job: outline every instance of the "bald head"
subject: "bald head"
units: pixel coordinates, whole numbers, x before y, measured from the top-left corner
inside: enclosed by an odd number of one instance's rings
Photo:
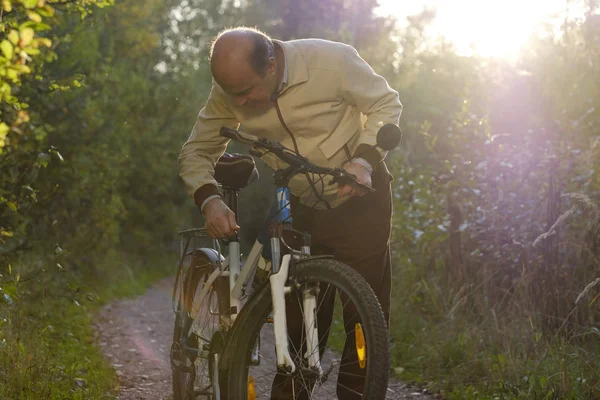
[[[235,28],[220,33],[215,39],[211,48],[210,57],[211,71],[215,80],[227,93],[231,95],[236,103],[241,106],[249,105],[259,109],[266,109],[270,106],[272,94],[276,91],[283,70],[280,66],[284,64],[282,50],[275,47],[272,41],[268,36],[253,28]]]
[[[211,67],[213,74],[217,73],[217,75],[224,69],[229,69],[233,67],[240,68],[245,68],[249,67],[259,76],[264,77],[269,65],[269,60],[275,56],[274,46],[272,40],[265,34],[254,28],[241,27],[223,31],[218,35],[213,42],[210,55]]]

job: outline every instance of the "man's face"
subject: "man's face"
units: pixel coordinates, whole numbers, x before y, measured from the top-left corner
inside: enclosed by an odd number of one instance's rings
[[[276,64],[273,58],[269,63],[266,73],[264,77],[256,73],[249,63],[243,63],[246,65],[230,65],[213,72],[215,79],[226,92],[232,97],[235,104],[242,107],[248,107],[253,109],[265,111],[271,107],[271,96],[275,90],[276,86]]]

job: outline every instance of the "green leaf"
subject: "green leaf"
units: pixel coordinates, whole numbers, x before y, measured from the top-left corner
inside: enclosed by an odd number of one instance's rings
[[[36,48],[32,47],[29,47],[23,50],[29,55],[36,55],[40,54],[40,50]]]
[[[15,81],[17,80],[19,75],[18,71],[12,68],[8,68],[6,71],[6,75],[9,80]]]
[[[8,202],[6,203],[8,207],[8,208],[15,212],[19,211],[18,210],[17,205],[13,202]]]
[[[43,45],[47,47],[51,47],[52,46],[52,42],[50,39],[46,38],[38,38],[37,41],[39,45]]]
[[[15,45],[18,43],[19,39],[19,33],[15,30],[11,30],[8,35],[8,38],[10,42],[14,45]]]
[[[42,22],[42,17],[36,12],[35,12],[32,11],[27,13],[29,18],[33,21],[38,23]]]
[[[5,96],[9,97],[11,93],[11,85],[6,82],[0,82],[0,96]]]
[[[33,29],[29,27],[25,27],[20,30],[21,45],[23,47],[28,46],[32,41],[34,37],[35,33]]]
[[[0,122],[0,139],[1,139],[5,138],[10,130],[10,128],[6,123],[2,122]]]
[[[34,8],[37,6],[38,0],[22,0],[23,5],[27,8]]]
[[[49,24],[43,23],[38,23],[31,20],[27,20],[27,21],[21,24],[19,29],[21,30],[27,27],[30,27],[34,29],[34,31],[39,32],[49,30],[52,28]]]
[[[12,44],[7,40],[3,40],[0,44],[0,49],[4,55],[8,60],[12,60],[14,53],[14,49]]]
[[[50,17],[54,16],[55,12],[55,10],[51,7],[47,6],[43,8],[38,8],[38,13],[44,17]]]

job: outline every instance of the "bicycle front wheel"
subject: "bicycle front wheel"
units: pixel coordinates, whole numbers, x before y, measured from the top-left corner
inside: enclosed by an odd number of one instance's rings
[[[233,358],[228,379],[231,399],[335,399],[363,399],[376,400],[385,398],[389,373],[389,356],[386,324],[381,307],[372,289],[360,275],[349,267],[332,259],[321,258],[306,260],[298,263],[290,283],[291,291],[286,298],[286,309],[289,351],[296,368],[292,373],[277,369],[275,344],[271,314],[272,310],[271,290],[267,287],[260,291],[242,310],[236,322],[237,330],[231,341]],[[316,318],[305,318],[306,313],[312,312],[304,307],[307,290],[315,296],[312,308]],[[315,326],[306,329],[305,321],[314,321]],[[259,345],[260,349],[258,358],[255,351]],[[315,367],[315,351],[318,362]]]

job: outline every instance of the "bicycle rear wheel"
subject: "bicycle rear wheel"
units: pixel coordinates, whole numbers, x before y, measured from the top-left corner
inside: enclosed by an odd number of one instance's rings
[[[186,273],[183,282],[183,303],[178,305],[175,322],[171,352],[173,396],[174,400],[214,399],[214,389],[212,385],[212,378],[213,366],[211,357],[215,350],[215,343],[220,343],[223,336],[223,319],[226,313],[220,310],[229,310],[228,283],[227,278],[219,277],[210,288],[207,298],[200,305],[199,300],[200,293],[207,283],[207,279],[214,272],[214,266],[205,254],[200,251],[195,251],[191,256],[191,264]],[[194,318],[198,313],[200,323],[197,329],[190,330]]]
[[[291,292],[286,299],[289,350],[296,367],[294,374],[277,370],[273,329],[269,316],[272,311],[271,291],[267,288],[260,291],[242,310],[236,321],[236,332],[230,343],[233,347],[233,355],[228,382],[230,399],[334,399],[337,395],[341,399],[363,399],[376,400],[385,398],[389,371],[389,356],[386,324],[381,307],[371,288],[359,274],[344,264],[331,259],[310,259],[297,264],[291,286]],[[319,355],[322,371],[309,367],[304,324],[303,292],[318,287],[316,320],[318,331]],[[252,365],[250,354],[258,339],[260,344],[260,365]]]

